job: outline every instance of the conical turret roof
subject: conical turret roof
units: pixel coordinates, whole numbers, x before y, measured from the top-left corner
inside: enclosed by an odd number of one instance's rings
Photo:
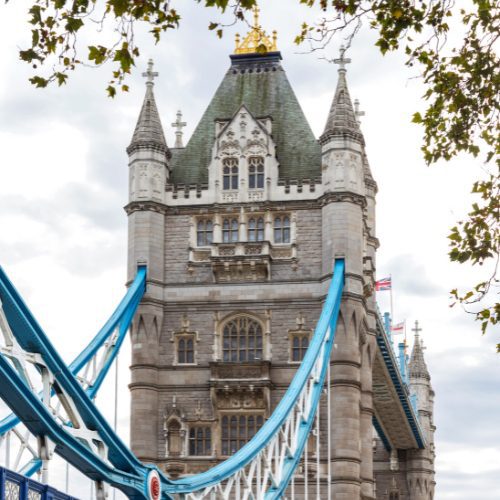
[[[410,378],[424,378],[430,380],[430,375],[424,358],[423,347],[422,343],[418,334],[418,332],[415,336],[414,346],[413,347],[409,364],[409,372]]]
[[[340,58],[334,60],[335,64],[339,64],[338,74],[339,74],[336,90],[327,120],[324,131],[320,138],[322,144],[332,137],[337,136],[347,136],[364,144],[364,139],[359,127],[352,101],[349,93],[346,76],[347,71],[345,65],[350,63],[350,59],[344,57],[345,50],[342,46]]]
[[[159,74],[152,71],[152,61],[150,60],[148,66],[148,71],[142,75],[147,77],[145,98],[142,107],[134,132],[131,142],[127,150],[129,154],[138,148],[142,148],[146,147],[155,149],[169,153],[155,99],[153,89],[154,85],[153,78]]]

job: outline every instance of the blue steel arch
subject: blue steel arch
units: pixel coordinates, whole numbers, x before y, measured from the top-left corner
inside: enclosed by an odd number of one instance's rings
[[[0,385],[0,395],[34,435],[48,436],[56,445],[56,452],[70,463],[92,479],[106,482],[122,490],[131,498],[149,498],[146,489],[146,477],[154,467],[142,464],[121,441],[91,401],[103,380],[105,372],[87,392],[80,385],[74,376],[95,353],[111,330],[119,326],[121,343],[127,329],[119,325],[121,320],[127,327],[144,292],[146,279],[146,268],[140,268],[137,276],[127,295],[128,299],[120,305],[110,319],[89,345],[69,367],[65,365],[1,268],[0,271],[0,298],[10,326],[23,349],[40,354],[47,366],[54,375],[58,386],[69,394],[88,428],[97,429],[108,449],[108,462],[95,454],[58,424],[36,394],[31,393],[26,384],[5,357],[0,355],[0,374],[7,383]],[[306,355],[287,391],[271,416],[251,441],[229,459],[204,473],[173,481],[158,471],[161,480],[164,499],[204,489],[227,479],[250,463],[279,431],[296,404],[318,361],[322,361],[320,373],[314,375],[311,404],[313,409],[300,423],[295,451],[286,457],[280,482],[267,488],[266,500],[281,497],[297,466],[312,426],[326,375],[338,317],[344,283],[344,261],[340,259],[335,262],[332,279],[324,306]],[[2,430],[12,422],[1,421]],[[108,369],[112,359],[107,364]]]

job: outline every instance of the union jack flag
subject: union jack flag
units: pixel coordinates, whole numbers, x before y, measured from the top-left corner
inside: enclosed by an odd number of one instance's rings
[[[391,329],[392,332],[395,333],[403,333],[404,331],[405,323],[404,321],[393,325]]]
[[[375,290],[378,291],[382,291],[391,290],[392,288],[392,279],[391,277],[387,277],[382,279],[375,282]]]

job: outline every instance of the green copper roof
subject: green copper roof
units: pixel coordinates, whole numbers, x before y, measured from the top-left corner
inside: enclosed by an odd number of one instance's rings
[[[272,136],[276,144],[277,157],[280,165],[279,170],[279,179],[312,179],[321,175],[321,152],[319,143],[315,138],[279,61],[281,57],[278,52],[261,55],[231,55],[232,63],[188,143],[185,149],[172,149],[172,183],[177,184],[199,184],[208,182],[208,169],[215,137],[215,119],[231,119],[243,103],[255,118],[268,116],[272,117]]]

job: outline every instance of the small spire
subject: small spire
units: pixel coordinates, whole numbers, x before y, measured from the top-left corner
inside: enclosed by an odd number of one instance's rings
[[[410,360],[409,365],[409,372],[410,378],[424,378],[430,380],[429,372],[425,361],[423,352],[425,348],[424,347],[419,334],[423,330],[419,326],[419,322],[415,320],[415,326],[412,330],[415,334],[414,343]]]
[[[235,54],[242,54],[276,52],[277,50],[277,31],[272,31],[272,37],[271,39],[262,28],[259,22],[260,9],[256,4],[253,8],[253,25],[251,29],[241,42],[240,39],[240,35],[236,33],[235,40]]]
[[[153,60],[149,59],[147,71],[142,74],[146,79],[146,93],[132,139],[127,151],[130,154],[139,147],[151,147],[165,152],[168,156],[170,155],[165,138],[153,91],[154,83],[154,78],[158,76],[158,73],[153,71]]]
[[[320,139],[321,144],[325,142],[331,137],[336,136],[349,136],[360,143],[364,144],[364,140],[360,130],[358,120],[349,93],[346,78],[346,65],[350,63],[351,59],[345,57],[346,48],[343,45],[340,50],[340,57],[333,60],[334,63],[339,65],[338,74],[339,74],[337,86],[324,131]]]
[[[172,123],[170,125],[176,129],[175,133],[176,137],[175,148],[183,148],[183,142],[182,137],[183,135],[182,128],[186,126],[187,124],[188,123],[182,121],[182,112],[179,110],[176,115],[176,121]]]

